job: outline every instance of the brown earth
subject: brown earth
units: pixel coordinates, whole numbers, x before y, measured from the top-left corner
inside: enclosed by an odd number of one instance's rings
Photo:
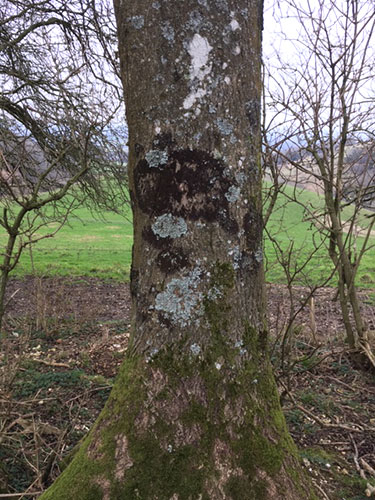
[[[128,285],[120,283],[87,278],[72,279],[62,278],[34,279],[12,280],[9,288],[7,314],[5,323],[7,334],[0,357],[0,493],[28,492],[20,499],[36,498],[59,472],[62,460],[92,425],[107,397],[128,343],[130,308],[130,297]],[[349,361],[339,309],[333,289],[321,289],[315,292],[313,305],[305,305],[309,290],[297,287],[293,293],[294,308],[299,311],[289,329],[290,301],[285,286],[268,286],[268,307],[271,336],[270,349],[283,406],[290,430],[299,447],[306,468],[316,484],[322,499],[339,500],[361,500],[375,495],[371,485],[375,485],[375,378],[373,372],[354,368]],[[371,291],[361,293],[363,313],[371,331],[375,331],[375,294]]]

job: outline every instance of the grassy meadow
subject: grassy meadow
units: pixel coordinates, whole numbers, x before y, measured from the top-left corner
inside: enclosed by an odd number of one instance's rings
[[[284,258],[289,259],[287,249],[292,248],[289,267],[294,271],[298,270],[294,283],[298,285],[311,285],[320,284],[329,278],[334,269],[328,254],[326,243],[320,233],[308,217],[304,207],[314,208],[316,210],[323,206],[323,200],[314,193],[306,190],[300,190],[296,191],[299,203],[288,201],[295,193],[294,187],[284,186],[284,192],[279,197],[267,227],[268,233],[277,243],[284,253]],[[275,246],[265,234],[266,280],[272,283],[286,283],[285,273],[278,257]],[[375,284],[375,237],[371,237],[368,249],[363,257],[357,279],[357,286],[373,288]],[[351,207],[345,207],[342,216],[343,220],[348,220],[353,212]],[[364,229],[369,222],[364,210],[363,216],[359,223]],[[356,243],[359,252],[364,242],[364,237],[358,237]],[[327,284],[333,286],[336,282],[334,278]]]
[[[18,265],[12,274],[16,276],[31,274],[34,268],[39,275],[51,276],[55,275],[90,276],[106,279],[110,278],[123,281],[128,279],[131,261],[132,233],[131,212],[129,207],[124,209],[125,215],[121,216],[111,212],[103,212],[96,215],[84,206],[80,206],[74,213],[62,229],[53,237],[42,240],[32,247],[32,262],[29,250],[25,250]],[[304,206],[318,206],[322,203],[316,194],[305,190],[297,192],[300,204],[288,202],[288,195],[292,195],[292,187],[285,187],[285,195],[280,196],[268,225],[268,231],[284,252],[293,244],[293,250],[290,260],[292,269],[300,269],[295,284],[305,285],[322,283],[329,275],[333,268],[319,233],[310,220],[306,220]],[[265,235],[265,250],[266,278],[268,282],[285,283],[285,273],[277,258],[275,247]],[[358,278],[358,285],[365,287],[375,287],[375,248],[371,248],[364,257]],[[6,237],[3,229],[0,233],[0,245],[4,248]],[[40,233],[45,233],[54,229],[54,222],[47,228],[40,229]],[[309,255],[311,260],[304,268],[303,265]],[[350,216],[351,209],[347,207],[345,216]],[[358,249],[364,240],[358,237]]]
[[[122,280],[128,280],[131,261],[132,242],[133,238],[130,206],[124,209],[124,216],[110,212],[94,213],[86,207],[82,206],[74,211],[66,223],[53,237],[43,239],[32,246],[32,257],[28,248],[25,249],[19,263],[11,275],[20,276],[31,274],[34,266],[35,272],[39,275],[52,276],[57,275],[90,276],[99,277],[104,279],[111,278]],[[51,223],[46,227],[40,229],[39,234],[46,234],[53,231],[58,223]],[[0,233],[0,245],[4,248],[6,237],[4,229]]]

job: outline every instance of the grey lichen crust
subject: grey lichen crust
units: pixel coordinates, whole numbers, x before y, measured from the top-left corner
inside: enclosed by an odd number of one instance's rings
[[[233,125],[227,120],[222,118],[218,118],[216,121],[217,126],[221,133],[226,136],[231,135],[233,132]]]
[[[144,17],[140,15],[135,15],[137,16],[133,16],[127,20],[130,21],[134,28],[138,30],[138,29],[142,29],[144,26]]]
[[[168,22],[164,22],[161,26],[161,29],[163,37],[169,41],[170,43],[174,43],[175,39],[175,33],[172,25]]]
[[[260,248],[255,252],[254,256],[255,260],[259,263],[262,263],[263,259],[263,252],[262,248]]]
[[[176,217],[169,214],[164,214],[158,217],[152,226],[152,230],[155,235],[161,238],[178,238],[182,236],[188,232],[186,221],[181,217]]]
[[[166,164],[167,164],[168,160],[168,155],[166,151],[154,150],[150,150],[147,154],[146,152],[145,158],[148,163],[150,168],[157,168]]]
[[[182,278],[173,278],[167,285],[166,290],[157,295],[155,301],[155,309],[161,312],[173,323],[182,327],[186,326],[193,323],[199,322],[199,318],[203,313],[202,304],[203,294],[198,291],[198,286],[201,280],[201,269],[197,267],[191,271],[188,275]]]

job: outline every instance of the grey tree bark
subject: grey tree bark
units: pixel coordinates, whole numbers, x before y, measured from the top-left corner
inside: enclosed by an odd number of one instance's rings
[[[301,470],[297,451],[286,428],[268,358],[263,283],[259,116],[261,84],[260,76],[262,0],[187,0],[177,4],[168,0],[131,2],[116,0],[115,6],[118,25],[120,57],[129,131],[129,177],[134,216],[134,246],[131,284],[133,301],[132,336],[128,353],[109,399],[94,428],[65,472],[41,498],[46,499],[205,499],[258,500],[316,498]]]

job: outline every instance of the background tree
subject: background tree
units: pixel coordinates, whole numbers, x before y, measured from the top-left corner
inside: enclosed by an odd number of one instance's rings
[[[375,219],[369,214],[363,215],[363,209],[371,204],[374,181],[373,159],[374,111],[372,84],[374,75],[373,50],[375,15],[367,2],[361,0],[334,2],[321,1],[306,5],[295,0],[284,3],[279,15],[295,20],[295,38],[288,32],[288,39],[293,39],[295,57],[290,55],[290,46],[279,37],[278,60],[269,72],[277,78],[269,77],[266,98],[271,114],[268,132],[273,134],[274,151],[278,150],[284,161],[280,171],[287,181],[304,185],[308,184],[321,194],[321,206],[304,206],[306,219],[310,219],[322,236],[332,263],[337,272],[339,298],[349,345],[355,352],[363,348],[373,365],[375,360],[367,343],[367,327],[362,318],[355,279],[363,255],[368,247]],[[350,210],[344,208],[350,205]]]
[[[115,127],[117,115],[122,106],[122,100],[113,49],[116,36],[113,16],[107,2],[52,2],[45,0],[37,2],[26,2],[13,0],[4,2],[0,15],[0,191],[1,200],[0,224],[7,235],[7,241],[2,252],[0,264],[0,328],[4,310],[4,295],[9,274],[16,266],[24,248],[44,237],[50,237],[59,229],[76,206],[84,201],[118,210],[126,199],[124,181],[120,185],[117,179],[124,177],[125,150],[122,136],[120,141]]]
[[[64,473],[41,498],[137,498],[294,499],[314,497],[301,472],[297,453],[286,429],[268,359],[263,290],[260,150],[259,117],[261,84],[260,71],[262,2],[242,0],[204,2],[200,0],[187,0],[174,9],[168,1],[152,3],[143,0],[135,2],[115,2],[118,27],[120,56],[129,130],[129,176],[134,216],[134,247],[131,280],[133,307],[132,336],[127,356],[106,406],[93,429]]]

